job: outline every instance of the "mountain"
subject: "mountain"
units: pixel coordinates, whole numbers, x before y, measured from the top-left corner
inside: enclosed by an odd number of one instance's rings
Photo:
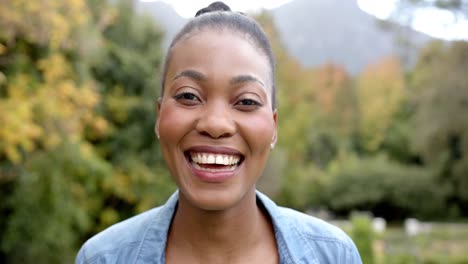
[[[331,63],[343,65],[352,74],[359,73],[364,67],[384,57],[391,56],[400,56],[407,66],[413,63],[421,46],[428,42],[432,38],[406,27],[383,22],[359,9],[356,0],[295,0],[270,11],[283,41],[289,53],[305,66],[310,67]],[[159,22],[166,32],[165,47],[169,46],[169,42],[187,20],[179,16],[171,6],[162,2],[139,2],[136,9],[150,14]]]
[[[283,41],[290,54],[304,65],[310,67],[330,62],[343,65],[351,73],[357,73],[370,63],[374,62],[384,57],[394,55],[401,56],[407,64],[412,64],[419,48],[430,40],[430,37],[408,28],[393,24],[385,23],[366,13],[359,8],[355,0],[296,0],[272,10],[272,14]],[[402,43],[403,38],[411,43]]]
[[[170,5],[160,1],[156,2],[145,2],[137,1],[136,8],[138,12],[147,14],[155,18],[159,25],[165,32],[165,37],[163,45],[166,49],[169,46],[170,42],[177,32],[186,23],[186,19],[182,18]]]

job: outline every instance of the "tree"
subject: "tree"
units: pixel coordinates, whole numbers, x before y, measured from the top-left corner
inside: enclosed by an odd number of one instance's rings
[[[412,144],[413,149],[421,155],[424,163],[435,170],[439,176],[440,184],[448,184],[453,190],[449,203],[452,207],[461,212],[467,212],[468,196],[465,191],[468,186],[468,143],[468,96],[468,80],[466,72],[468,65],[468,42],[454,42],[447,45],[441,42],[434,42],[421,53],[418,63],[411,75],[411,96],[416,111],[412,120],[413,127]]]
[[[314,91],[311,85],[309,73],[295,60],[287,54],[276,31],[272,17],[265,12],[256,18],[265,30],[271,42],[277,62],[277,75],[278,119],[278,143],[271,157],[275,165],[274,169],[267,168],[268,175],[263,176],[275,180],[265,181],[282,187],[273,189],[279,190],[278,199],[280,203],[298,208],[303,208],[311,202],[314,198],[310,195],[316,188],[320,188],[320,179],[322,175],[315,165],[309,164],[307,159],[308,139],[316,113],[314,100]]]
[[[125,1],[112,4],[102,1],[69,0],[40,2],[28,1],[4,1],[0,10],[0,157],[0,215],[0,262],[41,263],[54,263],[71,262],[79,246],[89,237],[109,225],[161,203],[175,188],[164,168],[153,132],[158,84],[156,76],[161,60],[161,32],[150,18],[138,16]]]
[[[371,211],[374,215],[392,220],[398,220],[407,217],[434,217],[449,216],[441,213],[445,210],[445,199],[448,189],[441,186],[435,181],[435,175],[431,173],[430,169],[417,166],[408,166],[391,160],[382,154],[370,157],[360,157],[350,154],[334,161],[329,171],[330,177],[324,186],[323,202],[336,213],[347,216],[351,211]]]
[[[375,64],[368,66],[358,78],[357,83],[357,97],[359,112],[359,130],[361,135],[364,148],[369,152],[373,152],[377,151],[384,141],[388,130],[391,126],[396,114],[403,105],[407,96],[403,71],[398,60],[394,58],[387,58]]]
[[[352,135],[356,133],[357,109],[355,91],[352,79],[342,67],[331,64],[327,64],[309,71],[308,77],[310,77],[308,81],[313,91],[313,110],[316,114],[310,117],[315,117],[312,121],[311,127],[309,128],[307,158],[317,166],[323,169],[342,152],[350,151]]]
[[[106,221],[100,226],[106,226],[112,223],[148,209],[165,201],[175,188],[167,171],[163,169],[164,164],[154,132],[154,128],[157,100],[160,91],[159,76],[162,54],[161,45],[164,36],[154,20],[149,17],[138,15],[129,1],[118,1],[114,7],[113,17],[103,32],[103,51],[99,59],[94,60],[91,66],[92,75],[102,90],[103,100],[100,109],[110,124],[112,132],[109,136],[102,140],[92,140],[100,154],[114,166],[115,174],[113,179],[105,183],[107,215],[114,215],[111,221]]]
[[[95,110],[101,99],[94,82],[78,67],[84,62],[73,60],[73,56],[86,58],[94,49],[84,49],[83,38],[91,26],[86,1],[49,1],[43,5],[29,1],[4,1],[0,10],[0,74],[3,78],[0,84],[0,171],[1,207],[0,261],[28,263],[51,263],[72,260],[80,237],[80,232],[85,232],[93,221],[89,213],[93,208],[97,186],[111,171],[109,167],[95,152],[86,139],[85,131],[89,131],[97,138],[105,137],[108,132],[108,122]],[[92,41],[95,36],[88,36],[87,41]]]

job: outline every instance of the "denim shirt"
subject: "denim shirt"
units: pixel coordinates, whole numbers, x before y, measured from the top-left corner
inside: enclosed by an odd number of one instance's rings
[[[165,264],[165,251],[168,232],[178,200],[178,192],[175,192],[163,206],[155,208],[112,226],[88,240],[81,248],[76,259],[76,264],[91,264],[116,263],[135,264],[139,263],[150,264]],[[257,202],[262,203],[272,220],[281,264],[317,264],[322,263],[339,264],[362,264],[360,257],[354,244],[348,236],[338,228],[321,220],[296,211],[278,206],[266,196],[257,191]]]

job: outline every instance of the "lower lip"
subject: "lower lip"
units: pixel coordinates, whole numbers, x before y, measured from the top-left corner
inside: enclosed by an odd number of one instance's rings
[[[243,162],[237,166],[234,170],[228,171],[213,172],[202,170],[195,168],[189,160],[187,160],[187,161],[195,176],[205,182],[212,183],[221,183],[226,181],[235,176],[240,168],[242,166]]]

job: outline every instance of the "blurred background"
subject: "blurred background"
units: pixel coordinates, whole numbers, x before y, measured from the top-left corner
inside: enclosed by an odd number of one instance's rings
[[[280,204],[323,218],[340,226],[353,237],[360,250],[364,263],[468,263],[468,25],[468,0],[406,0],[382,1],[326,0],[293,0],[242,7],[263,25],[270,38],[276,54],[279,108],[279,142],[257,187]],[[127,0],[0,0],[0,263],[71,263],[81,244],[94,234],[110,225],[163,203],[176,188],[165,168],[153,129],[160,86],[160,69],[166,47],[174,34],[186,22],[185,11],[196,1],[143,2]],[[208,3],[196,5],[188,16]]]

